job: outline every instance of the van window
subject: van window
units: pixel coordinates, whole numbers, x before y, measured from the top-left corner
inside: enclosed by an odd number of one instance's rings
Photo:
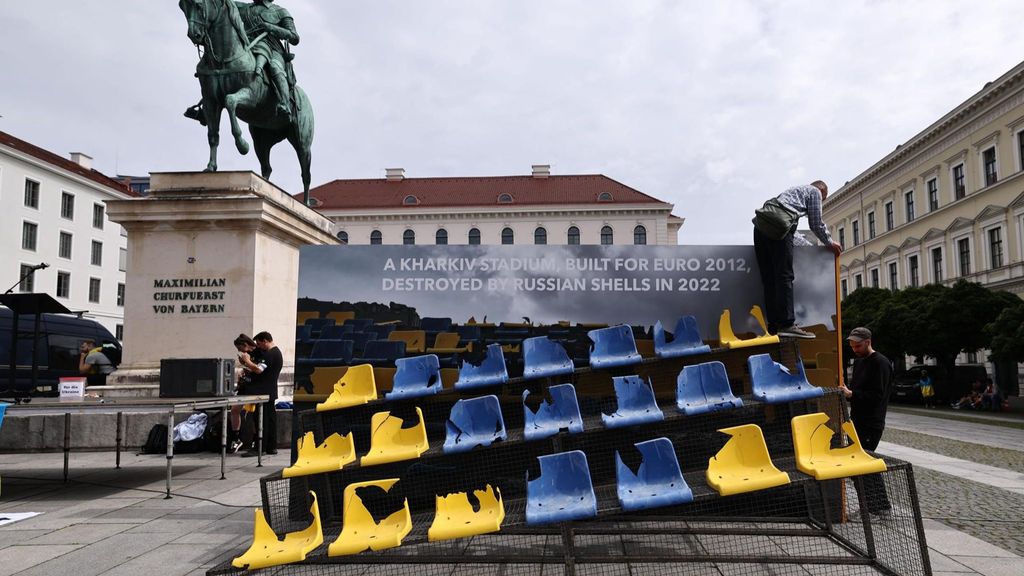
[[[32,340],[31,333],[27,334],[19,334],[18,345],[18,353],[16,359],[17,366],[26,367],[31,366],[32,360]],[[7,326],[0,326],[0,374],[4,374],[9,367],[10,357],[10,348],[11,342],[9,325]],[[37,352],[38,364],[41,368],[46,366],[47,352],[45,348],[46,338],[42,334],[39,339],[39,347]]]
[[[79,345],[85,338],[74,336],[55,334],[49,334],[49,351],[50,369],[77,372],[79,364]]]

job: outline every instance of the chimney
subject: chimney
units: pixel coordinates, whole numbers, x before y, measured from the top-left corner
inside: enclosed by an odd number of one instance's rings
[[[399,182],[404,180],[404,168],[386,168],[386,181],[392,181]]]
[[[71,152],[70,155],[70,159],[73,163],[77,164],[83,168],[87,170],[92,170],[92,164],[93,158],[86,154],[79,152]]]
[[[532,178],[548,178],[550,175],[550,165],[532,165]]]

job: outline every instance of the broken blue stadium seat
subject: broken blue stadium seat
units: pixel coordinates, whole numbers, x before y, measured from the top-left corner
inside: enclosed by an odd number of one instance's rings
[[[458,380],[454,383],[455,390],[464,390],[501,384],[508,382],[508,374],[503,353],[500,344],[495,343],[487,346],[485,357],[477,366],[465,360],[461,362]]]
[[[623,462],[618,451],[616,451],[616,474],[618,499],[623,510],[630,511],[688,503],[693,501],[693,494],[683,477],[672,443],[668,438],[659,438],[634,444],[643,457],[636,474]]]
[[[398,359],[404,357],[406,353],[405,342],[400,341],[378,340],[367,341],[364,351],[359,357],[354,360],[354,364],[370,364],[376,367],[393,367]]]
[[[440,373],[440,363],[436,354],[395,359],[396,372],[393,378],[393,386],[391,391],[385,394],[386,400],[393,400],[413,398],[434,395],[442,390],[442,383]],[[392,344],[405,344],[398,342],[392,342]]]
[[[784,365],[775,362],[768,353],[749,356],[747,362],[751,377],[753,397],[766,403],[773,404],[820,397],[824,394],[824,390],[809,383],[806,377],[802,361],[797,357],[797,373],[792,375]]]
[[[551,377],[573,373],[574,365],[563,345],[544,336],[523,339],[522,348],[524,362],[523,379],[529,379]]]
[[[341,339],[343,335],[351,333],[354,331],[352,325],[332,325],[323,327],[320,333],[319,339]]]
[[[310,326],[312,339],[319,338],[320,333],[325,326],[331,326],[335,325],[335,320],[332,318],[310,318],[305,321],[303,325]]]
[[[661,322],[657,321],[654,327],[654,343],[656,355],[660,358],[670,358],[688,356],[707,353],[711,352],[711,347],[703,342],[700,336],[696,318],[691,315],[679,317],[675,328],[674,337],[671,342],[667,342],[665,330]]]
[[[309,358],[300,358],[296,359],[296,367],[312,368],[316,367],[337,366],[345,366],[351,364],[353,356],[353,349],[352,342],[347,340],[317,340],[313,345]]]
[[[453,406],[446,424],[446,436],[443,448],[444,453],[456,453],[468,451],[477,446],[488,446],[498,440],[507,440],[507,434],[498,398],[494,394],[475,398],[458,400]]]
[[[3,421],[5,412],[8,405],[7,403],[0,402],[0,426],[2,426]]]
[[[631,327],[627,325],[620,325],[607,328],[592,330],[587,333],[593,343],[590,350],[589,362],[591,368],[600,369],[629,365],[641,362],[642,358],[637,350]]]
[[[527,500],[526,521],[528,525],[544,524],[590,518],[597,515],[597,504],[586,457],[582,451],[577,450],[538,457],[540,472],[539,478],[531,480],[527,471]]]
[[[552,401],[542,400],[536,412],[532,411],[526,403],[526,399],[530,394],[529,390],[524,390],[523,394],[524,426],[524,436],[527,441],[538,440],[558,434],[561,430],[565,429],[572,434],[583,432],[583,424],[574,386],[570,384],[563,384],[548,387],[548,393]]]
[[[614,428],[662,421],[665,416],[658,406],[650,380],[644,381],[639,375],[613,377],[613,382],[617,403],[617,410],[612,414],[601,414],[602,419],[606,428]]]
[[[693,415],[729,409],[743,406],[742,400],[736,397],[732,393],[725,368],[723,362],[715,361],[684,367],[677,379],[677,407],[679,411],[689,415]]]

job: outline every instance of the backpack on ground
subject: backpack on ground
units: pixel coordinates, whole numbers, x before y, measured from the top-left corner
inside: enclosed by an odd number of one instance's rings
[[[155,424],[149,432],[145,443],[142,450],[142,454],[166,454],[167,448],[167,439],[168,429],[166,425],[162,424]]]

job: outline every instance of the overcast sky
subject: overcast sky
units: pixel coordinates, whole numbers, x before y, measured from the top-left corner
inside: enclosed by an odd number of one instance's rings
[[[280,0],[294,17],[302,41],[294,50],[297,77],[313,103],[316,117],[313,186],[338,178],[381,178],[386,167],[404,167],[408,177],[529,174],[531,164],[551,164],[554,174],[603,174],[675,205],[674,213],[687,219],[678,239],[683,244],[749,244],[752,209],[787,186],[823,178],[834,190],[1021,61],[1024,50],[1024,3],[1017,1],[876,1],[434,0]],[[174,0],[52,0],[45,2],[0,2],[0,129],[60,154],[79,150],[95,157],[95,167],[108,174],[203,169],[208,155],[204,128],[180,114],[199,99],[195,49],[185,35],[187,23]],[[291,192],[302,190],[292,149],[283,144],[274,149],[274,182]],[[254,155],[242,157],[222,139],[220,168],[260,170]]]

